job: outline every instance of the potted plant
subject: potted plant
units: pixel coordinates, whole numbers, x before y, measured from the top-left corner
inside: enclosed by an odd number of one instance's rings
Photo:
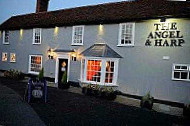
[[[116,95],[117,97],[115,90],[114,92],[113,88],[110,88],[109,90],[108,88],[107,97],[108,100],[112,100],[116,99]]]
[[[92,94],[93,90],[91,84],[87,84],[89,85],[85,88],[87,88],[86,95],[92,95],[93,93]]]
[[[190,117],[190,104],[186,104],[188,105],[184,105],[183,110],[183,115],[189,117]]]
[[[82,93],[85,94],[86,94],[87,90],[87,88],[85,84],[83,84],[82,87]]]
[[[150,92],[149,92],[144,96],[143,96],[141,100],[140,105],[142,108],[146,108],[150,110],[152,109],[153,103],[153,99],[154,99],[150,94]]]
[[[99,91],[100,88],[98,84],[96,84],[94,88],[93,89],[93,90],[95,97],[99,97],[100,95],[100,89]]]
[[[101,98],[106,98],[107,96],[107,94],[108,90],[106,86],[104,84],[104,86],[101,90]]]
[[[44,80],[44,69],[43,67],[39,73],[38,78],[40,82],[43,82]]]
[[[62,76],[61,83],[60,84],[60,88],[64,89],[68,89],[70,86],[70,85],[67,81],[67,72],[64,72]]]

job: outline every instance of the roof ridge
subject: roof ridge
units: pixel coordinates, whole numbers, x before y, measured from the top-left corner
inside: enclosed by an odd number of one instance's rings
[[[49,11],[37,12],[39,13],[34,12],[25,14],[21,14],[12,16],[10,17],[16,17],[30,15],[37,14],[41,14],[45,13],[49,14],[47,13],[57,12],[70,10],[83,8],[94,7],[98,6],[102,6],[106,5],[104,6],[111,4],[128,3],[126,2],[130,3],[128,2],[138,2],[136,1],[121,1],[117,2],[109,2],[97,4],[91,5],[84,5],[75,7],[67,8],[60,9]]]

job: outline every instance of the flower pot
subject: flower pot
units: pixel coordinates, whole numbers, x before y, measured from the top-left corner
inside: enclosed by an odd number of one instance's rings
[[[147,100],[143,101],[144,100],[141,100],[140,105],[143,109],[144,108],[151,110],[153,106],[153,102],[151,102]]]
[[[183,115],[189,117],[190,117],[190,108],[186,106],[184,106],[183,111]]]
[[[111,92],[107,93],[107,99],[110,100],[115,100],[117,95],[116,94],[115,92]]]
[[[70,85],[69,83],[63,84],[64,83],[59,83],[58,86],[60,89],[67,89],[71,86]]]
[[[82,87],[82,93],[85,94],[87,93],[87,88],[86,87]]]
[[[105,91],[101,91],[101,98],[104,98],[104,100],[107,96],[107,92]]]
[[[87,93],[86,94],[90,96],[94,95],[93,94],[93,90],[91,88],[87,88]]]
[[[94,91],[93,89],[93,92],[95,97],[100,97],[101,96],[100,91],[95,89]]]

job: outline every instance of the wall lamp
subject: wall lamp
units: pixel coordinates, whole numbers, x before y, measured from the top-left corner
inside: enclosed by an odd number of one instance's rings
[[[49,59],[53,59],[53,51],[50,47],[47,52],[48,56]]]

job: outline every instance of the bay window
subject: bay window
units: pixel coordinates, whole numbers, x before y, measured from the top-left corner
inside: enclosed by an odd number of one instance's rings
[[[103,85],[118,85],[116,84],[117,80],[118,64],[118,59],[116,58],[94,58],[96,59],[90,58],[83,58],[81,62],[81,81],[87,83]]]

